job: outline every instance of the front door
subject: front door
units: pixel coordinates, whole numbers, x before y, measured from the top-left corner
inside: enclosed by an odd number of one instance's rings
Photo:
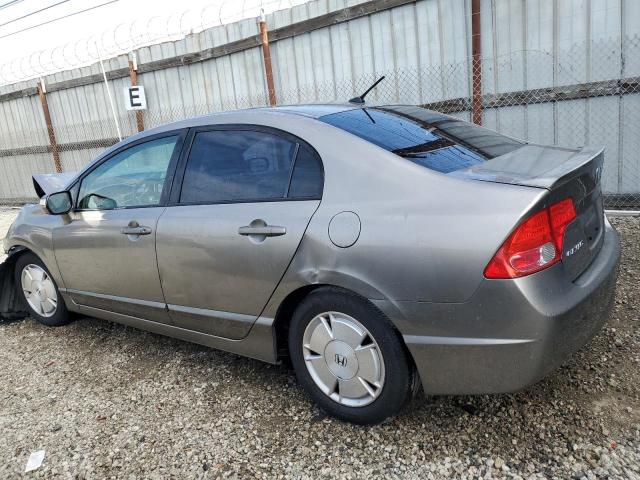
[[[176,326],[226,338],[239,339],[246,335],[264,307],[286,270],[320,201],[323,177],[321,162],[314,150],[297,138],[264,129],[234,129],[194,131],[188,159],[181,169],[182,190],[175,195],[175,204],[168,207],[158,222],[157,249],[160,277],[170,315]]]
[[[100,163],[83,178],[77,187],[78,193],[75,208],[69,215],[71,221],[53,231],[53,239],[56,259],[68,293],[76,303],[80,305],[170,324],[158,275],[155,247],[157,222],[165,208],[168,195],[170,173],[177,159],[181,136],[175,133],[126,147]]]

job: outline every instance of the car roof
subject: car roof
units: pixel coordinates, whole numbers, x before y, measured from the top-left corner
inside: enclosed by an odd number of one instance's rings
[[[287,115],[294,115],[303,116],[308,118],[317,119],[323,116],[363,108],[367,105],[357,105],[346,103],[336,103],[334,104],[310,104],[288,105],[269,107],[259,107],[215,112],[193,117],[166,123],[146,130],[130,137],[126,140],[133,140],[165,131],[181,128],[188,128],[200,125],[208,119],[210,119],[217,124],[219,119],[231,115],[259,113],[275,113]]]
[[[262,111],[270,111],[282,113],[287,113],[301,115],[314,118],[318,118],[327,115],[355,109],[362,108],[362,105],[344,104],[338,103],[336,104],[311,104],[289,105],[273,107],[264,107],[251,109],[249,110]]]
[[[218,117],[230,114],[245,113],[274,113],[300,115],[311,118],[319,118],[323,116],[361,108],[367,105],[358,105],[346,103],[325,103],[321,104],[302,104],[275,106],[255,107],[243,109],[229,110],[211,113],[198,117],[192,119],[214,117]],[[183,121],[189,121],[190,119],[186,119]]]

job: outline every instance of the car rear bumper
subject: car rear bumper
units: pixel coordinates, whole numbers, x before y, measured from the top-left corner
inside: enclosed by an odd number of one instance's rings
[[[537,381],[562,363],[571,354],[583,346],[598,332],[609,316],[613,304],[620,252],[619,240],[615,231],[606,221],[604,245],[587,270],[572,282],[568,280],[561,264],[533,275],[515,280],[485,280],[468,302],[443,304],[416,302],[374,302],[391,317],[402,334],[419,372],[425,392],[429,394],[473,394],[511,392],[521,389]]]

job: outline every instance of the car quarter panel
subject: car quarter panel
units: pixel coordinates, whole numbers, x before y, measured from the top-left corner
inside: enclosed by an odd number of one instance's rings
[[[521,389],[537,381],[562,363],[571,354],[587,343],[600,329],[607,319],[613,305],[620,247],[615,229],[606,223],[604,245],[591,265],[573,282],[568,279],[562,263],[532,275],[513,280],[485,280],[469,300],[461,303],[404,302],[374,301],[376,305],[392,319],[402,333],[419,372],[425,392],[432,394],[472,394],[509,392]]]

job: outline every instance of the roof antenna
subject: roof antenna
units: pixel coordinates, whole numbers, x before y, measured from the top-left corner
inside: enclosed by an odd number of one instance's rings
[[[358,104],[364,104],[366,95],[378,85],[381,81],[385,79],[385,76],[382,76],[362,94],[349,100],[349,103]]]

